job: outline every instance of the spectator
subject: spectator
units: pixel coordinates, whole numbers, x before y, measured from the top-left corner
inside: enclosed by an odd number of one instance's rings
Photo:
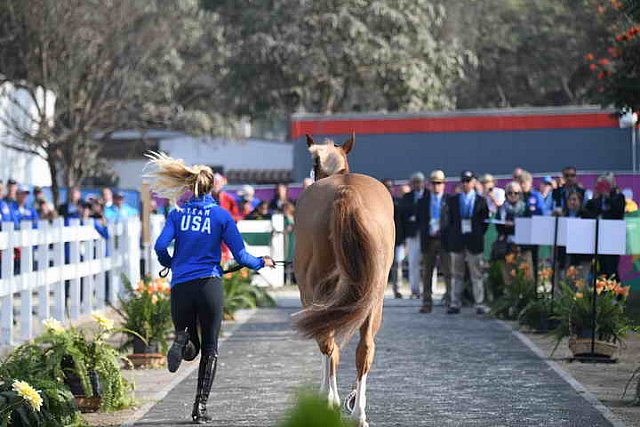
[[[526,206],[527,216],[536,216],[543,215],[547,212],[545,210],[544,199],[540,193],[533,188],[533,179],[531,174],[526,171],[522,171],[519,181],[522,192],[522,196]]]
[[[544,205],[544,209],[547,214],[553,211],[553,191],[555,182],[551,176],[545,176],[540,183],[539,188],[539,192],[543,199]]]
[[[625,198],[625,213],[632,213],[637,211],[638,207],[637,203],[633,200],[633,190],[630,188],[625,188],[625,189],[621,191]]]
[[[17,193],[18,187],[17,183],[18,182],[13,179],[9,179],[7,182],[7,190],[6,195],[4,198],[4,200],[10,207],[16,203],[17,199]]]
[[[269,203],[264,201],[259,204],[257,208],[249,214],[246,218],[248,220],[260,220],[271,219],[271,214],[269,208]]]
[[[394,221],[396,233],[395,237],[394,258],[392,267],[390,272],[389,279],[392,285],[393,292],[396,299],[401,299],[402,295],[400,291],[400,287],[402,280],[402,263],[405,256],[404,253],[404,240],[400,223],[400,215],[399,206],[401,198],[395,196],[393,180],[389,179],[383,179],[383,183],[390,193],[394,204]]]
[[[81,216],[82,206],[81,193],[79,187],[75,187],[71,189],[69,201],[59,207],[58,211],[65,221],[65,225],[68,225],[70,219],[79,219]]]
[[[224,188],[227,182],[226,177],[218,173],[214,174],[213,188],[211,194],[218,204],[219,206],[228,211],[236,222],[242,218],[237,204],[233,196],[225,191]]]
[[[36,205],[35,209],[40,219],[45,220],[51,221],[59,216],[57,213],[46,200],[41,199],[36,201]]]
[[[0,223],[3,222],[11,222],[13,221],[12,216],[12,212],[10,207],[1,197],[0,200]]]
[[[270,201],[269,207],[272,213],[277,213],[275,212],[281,213],[283,204],[287,202],[292,203],[288,196],[288,188],[287,184],[283,183],[277,183],[276,190],[274,198]]]
[[[487,229],[488,208],[485,199],[475,192],[475,174],[469,170],[461,173],[462,192],[449,198],[446,233],[448,242],[448,246],[451,251],[452,279],[452,297],[451,304],[447,311],[448,314],[460,314],[462,293],[464,284],[465,266],[468,267],[470,273],[476,310],[479,315],[488,312],[484,302],[484,287],[481,268],[483,258],[484,236]]]
[[[486,200],[489,211],[490,217],[494,217],[497,213],[499,209],[505,201],[505,191],[500,188],[495,186],[495,181],[494,177],[490,174],[485,174],[481,177],[480,181],[482,184],[483,189],[483,193],[482,193]]]
[[[573,254],[566,254],[566,248],[562,246],[558,246],[558,270],[565,271],[571,267],[576,269],[576,276],[584,280],[588,279],[591,263],[593,257],[591,255]],[[579,192],[573,192],[568,195],[566,206],[562,211],[562,216],[572,218],[585,218],[587,215],[583,207],[584,203],[582,196]]]
[[[518,253],[523,261],[529,268],[529,272],[533,272],[532,265],[532,251],[528,248],[519,248],[514,244],[515,224],[516,218],[528,216],[527,205],[523,198],[523,194],[521,186],[519,182],[513,181],[506,186],[506,201],[501,208],[499,212],[498,217],[501,223],[497,225],[498,233],[498,237],[492,248],[492,260],[504,260],[508,257]],[[506,265],[502,272],[503,279],[506,284],[511,284],[512,278],[507,272]]]
[[[130,218],[135,217],[139,214],[135,209],[126,203],[125,198],[123,193],[118,192],[113,195],[113,201],[112,212],[115,212],[115,215],[111,217],[113,222],[118,222]]]
[[[104,207],[105,211],[111,208],[113,204],[113,193],[111,189],[106,187],[101,190],[102,203]]]
[[[617,188],[615,182],[615,176],[611,173],[605,173],[597,179],[594,190],[594,197],[585,203],[585,216],[589,218],[620,220],[624,218],[625,201],[624,197]],[[619,255],[601,255],[599,258],[599,264],[598,275],[604,275],[619,278],[618,271]]]
[[[255,192],[254,188],[250,185],[243,185],[237,193],[239,198],[238,202],[241,202],[242,200],[246,201],[248,206],[249,210],[247,214],[254,210],[260,203],[261,201],[259,198],[255,197]]]
[[[285,203],[283,206],[284,226],[285,246],[285,259],[288,264],[285,273],[285,281],[288,283],[295,283],[293,274],[293,270],[289,267],[293,261],[295,252],[295,206],[291,203]]]
[[[575,192],[579,192],[583,200],[585,200],[585,190],[579,186],[577,179],[577,172],[576,168],[572,166],[567,166],[562,171],[562,184],[557,189],[553,190],[552,196],[553,200],[553,208],[561,211],[566,205],[566,201],[570,193]]]
[[[20,228],[21,221],[32,221],[32,228],[37,229],[39,217],[35,209],[28,207],[26,203],[30,191],[28,187],[24,186],[20,186],[16,192],[16,202],[14,206],[12,214],[11,214],[16,228]]]
[[[519,182],[521,174],[524,172],[523,168],[519,167],[516,167],[512,173],[512,179],[515,181]]]
[[[447,197],[445,193],[445,175],[443,171],[439,170],[434,170],[430,176],[430,189],[423,198],[427,206],[424,212],[427,216],[422,222],[428,225],[422,230],[421,237],[421,245],[423,256],[424,267],[423,276],[423,299],[422,306],[420,310],[421,313],[430,313],[432,310],[433,300],[432,302],[433,275],[436,266],[439,262],[447,290],[449,294],[451,277],[450,272],[450,258],[447,252],[445,252],[442,242],[443,217],[442,213]]]
[[[421,295],[421,277],[420,277],[422,257],[421,238],[422,234],[429,226],[428,222],[429,215],[427,201],[429,197],[429,193],[425,188],[425,180],[424,175],[420,172],[416,172],[410,176],[410,184],[412,191],[403,195],[399,205],[400,214],[401,234],[404,238],[407,244],[409,268],[409,278],[411,294],[411,298],[419,299]]]
[[[403,196],[405,194],[409,193],[411,190],[411,186],[408,184],[404,184],[400,186],[399,193],[399,197]]]

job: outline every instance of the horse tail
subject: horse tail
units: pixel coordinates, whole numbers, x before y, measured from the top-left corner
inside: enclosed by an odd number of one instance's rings
[[[317,295],[315,299],[323,304],[314,303],[294,316],[294,326],[306,338],[321,338],[333,333],[339,342],[346,342],[369,315],[378,299],[383,295],[375,290],[378,285],[376,264],[378,253],[375,243],[376,237],[364,226],[371,221],[365,215],[362,199],[350,185],[340,185],[335,194],[333,204],[333,217],[330,226],[330,238],[335,256],[339,278],[337,285],[329,296]]]

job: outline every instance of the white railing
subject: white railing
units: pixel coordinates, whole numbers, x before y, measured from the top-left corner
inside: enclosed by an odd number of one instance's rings
[[[285,253],[284,217],[280,214],[274,214],[270,220],[244,220],[237,223],[238,228],[241,233],[264,233],[270,235],[269,244],[264,246],[247,244],[246,247],[248,252],[255,256],[262,256],[269,255],[275,260],[285,260]],[[260,270],[259,274],[254,275],[254,284],[261,286],[266,286],[279,287],[284,285],[285,281],[285,266],[279,264],[273,269],[264,269]],[[165,219],[163,215],[151,215],[150,222],[150,228],[151,242],[149,250],[151,253],[154,244],[160,233],[164,225]],[[146,271],[151,273],[153,277],[157,277],[159,272],[162,268],[159,264],[154,253],[145,256],[146,264]]]
[[[61,218],[52,222],[40,221],[37,229],[32,229],[32,222],[23,222],[19,230],[15,230],[13,223],[4,222],[0,234],[1,274],[0,281],[0,345],[14,345],[18,331],[20,340],[31,340],[39,330],[42,320],[52,317],[64,322],[67,318],[74,319],[104,308],[107,300],[114,303],[121,289],[121,274],[125,274],[133,283],[140,278],[140,236],[141,228],[139,219],[133,218],[109,227],[109,239],[104,239],[92,225],[81,225],[79,220],[71,220],[67,227]],[[19,261],[14,255],[19,252]]]

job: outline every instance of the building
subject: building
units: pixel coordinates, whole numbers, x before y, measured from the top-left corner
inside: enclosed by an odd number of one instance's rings
[[[457,176],[461,170],[470,169],[480,173],[489,172],[498,175],[510,175],[515,166],[520,166],[534,173],[546,173],[560,171],[564,166],[573,165],[583,171],[630,171],[632,167],[632,133],[629,128],[621,129],[614,110],[604,111],[597,107],[571,107],[525,108],[406,114],[369,114],[321,115],[299,114],[292,117],[289,136],[294,140],[294,181],[300,181],[309,174],[311,163],[304,136],[310,133],[318,143],[325,137],[333,139],[340,145],[354,130],[356,134],[356,145],[349,159],[352,170],[379,178],[405,179],[413,172],[419,170],[427,172],[434,169],[443,169],[448,176]]]

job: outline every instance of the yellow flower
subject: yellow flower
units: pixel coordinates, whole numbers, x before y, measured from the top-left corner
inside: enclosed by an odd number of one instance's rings
[[[11,388],[31,406],[33,410],[39,412],[43,402],[38,390],[36,390],[30,385],[24,381],[14,380]]]
[[[576,288],[581,289],[583,289],[585,286],[585,280],[583,279],[577,279],[575,283]]]
[[[43,321],[43,325],[46,329],[47,331],[52,333],[55,334],[63,333],[65,330],[62,324],[57,320],[53,318],[49,318]]]
[[[105,330],[109,330],[113,329],[114,325],[114,324],[113,320],[107,318],[99,314],[93,314],[92,316],[93,318],[98,324],[101,328]]]
[[[584,297],[584,294],[582,292],[578,292],[575,294],[576,298],[579,298],[580,299]]]
[[[152,296],[151,300],[153,304],[156,304],[158,300],[158,296],[155,294],[153,295]]]
[[[505,260],[507,264],[514,264],[516,257],[517,256],[513,253],[510,253],[506,255]]]

